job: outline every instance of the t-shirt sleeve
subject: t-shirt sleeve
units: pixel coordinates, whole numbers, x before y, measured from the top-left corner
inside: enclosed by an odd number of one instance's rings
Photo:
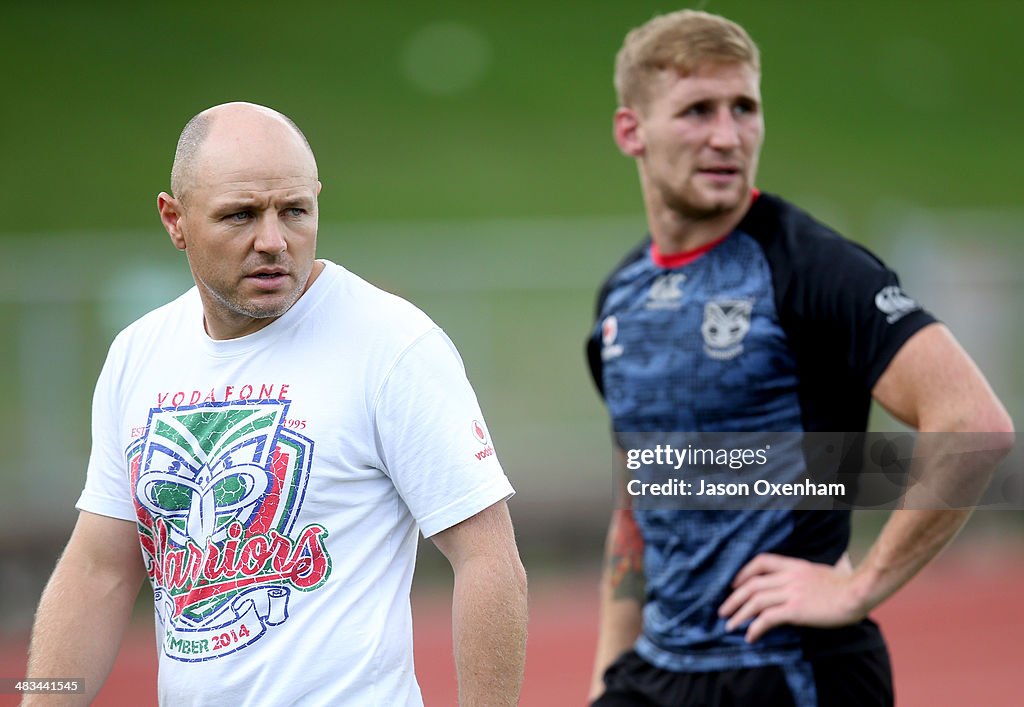
[[[847,369],[861,385],[870,391],[906,340],[923,327],[937,320],[904,291],[896,273],[865,248],[837,236],[822,238],[802,257],[795,258],[804,265],[793,276],[791,287],[794,291],[793,309],[800,318],[801,329],[814,348],[834,350],[845,359]]]
[[[388,475],[426,537],[436,534],[513,495],[514,491],[499,463],[475,394],[466,376],[461,359],[449,338],[436,327],[424,334],[405,350],[387,375],[378,395],[374,415],[377,449]]]
[[[77,509],[118,519],[134,521],[136,516],[131,494],[130,481],[118,431],[122,416],[119,406],[119,383],[123,367],[120,340],[115,340],[110,349],[94,390],[92,405],[92,443],[84,488],[76,504]]]

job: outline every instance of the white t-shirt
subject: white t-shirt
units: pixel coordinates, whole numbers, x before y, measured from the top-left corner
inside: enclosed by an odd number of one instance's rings
[[[410,593],[419,528],[426,537],[442,531],[514,493],[498,462],[461,359],[447,336],[415,306],[372,286],[334,263],[326,262],[324,271],[289,311],[256,334],[219,342],[206,336],[199,293],[194,289],[129,326],[112,343],[93,401],[93,446],[79,510],[136,522],[155,599],[160,703],[170,705],[422,705],[413,669]]]

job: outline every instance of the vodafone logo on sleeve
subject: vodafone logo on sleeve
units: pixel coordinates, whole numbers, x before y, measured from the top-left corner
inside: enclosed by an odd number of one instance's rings
[[[474,438],[482,445],[484,445],[484,449],[474,454],[475,458],[479,461],[494,455],[494,449],[489,443],[486,430],[481,422],[474,419],[471,424],[471,430]]]
[[[472,434],[479,443],[486,445],[488,441],[486,432],[482,424],[477,420],[473,420],[471,424]]]

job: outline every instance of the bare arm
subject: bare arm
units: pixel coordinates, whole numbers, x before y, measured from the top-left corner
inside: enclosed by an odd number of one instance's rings
[[[754,618],[747,632],[747,641],[754,641],[777,625],[838,626],[856,622],[900,588],[950,542],[968,519],[970,509],[939,509],[941,498],[974,499],[984,490],[995,464],[1009,451],[1014,441],[1012,421],[979,370],[943,325],[933,324],[919,331],[900,349],[873,389],[874,398],[896,417],[926,434],[919,437],[912,474],[919,477],[904,498],[905,509],[893,513],[861,564],[852,572],[768,553],[755,558],[740,571],[733,584],[734,590],[719,611],[729,618],[730,629]]]
[[[81,511],[71,537],[43,593],[37,612],[30,645],[27,676],[39,678],[76,678],[84,681],[84,694],[54,696],[26,695],[21,705],[86,705],[95,697],[111,669],[144,576],[144,569],[135,524]]]
[[[527,589],[526,574],[519,557],[507,505],[501,501],[462,522],[433,536],[434,542],[451,563],[455,576],[453,603],[453,638],[461,707],[517,706],[524,672],[527,625]]]
[[[84,681],[85,694],[56,696],[27,695],[22,705],[86,705],[94,698],[112,667],[144,574],[142,555],[133,523],[82,511],[68,545],[61,555],[40,600],[29,650],[28,677],[77,678]]]
[[[600,588],[600,612],[598,644],[595,657],[590,693],[591,702],[604,692],[603,674],[611,663],[634,644],[642,629],[642,611],[645,593],[645,580],[643,564],[644,542],[631,508],[621,508],[628,496],[623,492],[612,514],[606,541],[605,562]],[[622,450],[616,449],[619,471],[624,467]]]
[[[875,387],[874,397],[897,418],[925,433],[941,432],[920,437],[915,455],[925,459],[928,467],[920,470],[923,483],[910,487],[906,499],[907,510],[895,511],[855,574],[855,587],[860,600],[872,608],[892,594],[943,548],[967,522],[971,510],[926,510],[934,490],[938,489],[938,506],[943,498],[962,499],[966,493],[976,499],[987,485],[993,467],[1013,446],[1014,432],[1011,419],[977,367],[944,326],[935,324],[923,330],[908,342]]]

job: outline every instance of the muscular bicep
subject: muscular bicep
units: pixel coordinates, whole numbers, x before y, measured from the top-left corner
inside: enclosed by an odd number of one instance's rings
[[[979,369],[945,326],[937,323],[923,328],[906,341],[893,358],[873,388],[872,395],[889,413],[906,424],[923,431],[957,431],[980,432],[998,431],[1010,423],[1005,410]]]

